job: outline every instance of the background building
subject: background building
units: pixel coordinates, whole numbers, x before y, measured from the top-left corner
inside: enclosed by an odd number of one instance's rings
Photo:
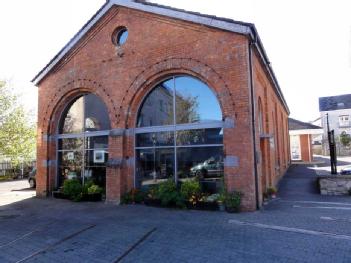
[[[168,179],[180,182],[196,177],[200,179],[202,188],[210,193],[218,191],[225,186],[228,191],[238,190],[244,193],[242,205],[245,210],[255,210],[261,205],[263,192],[270,186],[275,186],[290,164],[288,141],[288,117],[289,111],[254,25],[186,11],[139,1],[110,0],[96,14],[33,80],[39,89],[37,196],[46,196],[69,178],[77,178],[84,182],[91,179],[105,187],[107,201],[119,203],[121,195],[134,187],[145,188]]]
[[[293,119],[294,118],[289,118],[289,126],[290,144],[291,160],[294,161],[313,162],[314,146],[318,146],[316,138],[323,134],[323,129],[318,126]]]
[[[323,129],[323,155],[329,155],[329,151],[327,129],[327,115],[328,113],[330,130],[334,130],[335,137],[337,150],[337,155],[342,156],[347,156],[351,155],[351,150],[350,145],[348,146],[342,143],[342,137],[348,138],[351,134],[351,94],[346,94],[337,96],[323,97],[319,98],[319,108],[321,116],[321,121]]]

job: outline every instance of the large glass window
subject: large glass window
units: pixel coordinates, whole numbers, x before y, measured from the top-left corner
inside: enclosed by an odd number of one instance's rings
[[[58,141],[58,176],[58,186],[61,186],[65,180],[75,178],[84,183],[90,180],[99,185],[105,187],[106,164],[108,157],[108,135],[110,128],[110,123],[107,110],[105,105],[100,98],[93,94],[87,94],[78,98],[70,104],[64,113],[59,130]]]
[[[209,87],[199,80],[188,76],[175,76],[158,84],[148,95],[144,100],[138,114],[136,134],[136,186],[141,188],[150,186],[171,178],[179,182],[196,178],[201,182],[203,191],[212,193],[220,190],[223,174],[223,130],[222,113],[217,98]]]

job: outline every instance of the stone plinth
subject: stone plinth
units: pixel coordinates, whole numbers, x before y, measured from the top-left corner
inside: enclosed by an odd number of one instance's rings
[[[319,181],[320,193],[323,195],[349,195],[349,192],[351,188],[351,176],[322,176],[324,177],[319,177]]]

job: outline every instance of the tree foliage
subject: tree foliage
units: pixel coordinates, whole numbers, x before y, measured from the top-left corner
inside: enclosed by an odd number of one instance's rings
[[[16,164],[23,160],[32,160],[35,158],[36,136],[36,129],[34,124],[30,122],[28,117],[22,105],[19,105],[17,96],[11,93],[5,82],[1,81],[0,84],[0,158],[9,158],[12,163]]]
[[[177,107],[176,118],[178,123],[188,123],[197,122],[199,119],[198,106],[198,99],[197,97],[187,96],[188,97],[184,96],[177,95],[176,98],[176,103]]]
[[[345,146],[350,146],[351,144],[351,136],[344,131],[340,134],[340,138],[339,138],[342,145]]]

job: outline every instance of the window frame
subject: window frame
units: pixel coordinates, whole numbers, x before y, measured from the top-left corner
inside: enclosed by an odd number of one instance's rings
[[[124,46],[127,41],[129,37],[129,30],[124,26],[119,26],[121,27],[117,27],[112,34],[112,43],[113,43],[115,47],[120,47]],[[124,33],[127,33],[127,36],[124,42],[122,43],[120,43],[121,38]]]
[[[170,148],[174,149],[174,179],[175,183],[179,183],[178,172],[177,149],[182,148],[190,148],[213,147],[222,147],[224,151],[224,134],[223,132],[223,143],[219,144],[201,144],[181,145],[177,145],[176,135],[178,131],[184,131],[202,129],[220,128],[224,130],[225,126],[224,124],[222,106],[221,108],[220,101],[216,94],[210,86],[199,78],[190,75],[184,74],[173,74],[175,75],[168,76],[157,82],[149,92],[145,94],[139,106],[137,113],[135,122],[134,135],[134,165],[134,188],[138,187],[137,186],[137,181],[138,177],[137,170],[137,151],[144,149],[155,149]],[[222,120],[216,120],[203,122],[187,123],[177,124],[176,115],[176,90],[175,81],[177,77],[189,77],[201,82],[206,85],[209,90],[211,91],[219,106],[220,112],[221,110]],[[173,125],[164,125],[152,126],[138,127],[138,123],[139,117],[142,113],[142,109],[148,97],[158,86],[161,83],[173,79]],[[137,147],[137,134],[149,133],[166,132],[174,132],[174,141],[173,145],[163,146],[159,146]],[[223,159],[224,157],[224,152],[223,150]]]
[[[111,127],[111,121],[109,116],[107,107],[103,100],[97,95],[93,93],[87,93],[83,93],[73,98],[66,104],[61,113],[60,117],[56,131],[55,139],[56,153],[56,157],[55,182],[55,188],[59,187],[59,171],[60,167],[59,162],[59,153],[69,152],[73,151],[77,151],[77,149],[60,149],[59,141],[62,139],[83,139],[83,147],[79,151],[83,153],[82,156],[82,168],[86,167],[85,162],[86,164],[85,155],[87,151],[92,150],[85,147],[85,141],[87,137],[92,137],[109,136]],[[107,130],[89,131],[86,130],[86,125],[85,102],[84,97],[91,94],[95,96],[103,103],[106,110],[107,116],[106,116],[109,122],[110,129]],[[63,131],[65,120],[69,111],[75,102],[82,97],[83,99],[83,128],[82,132],[76,133],[62,133]],[[103,149],[108,155],[109,151],[108,141],[107,142],[107,148],[101,148],[102,151]],[[84,183],[84,175],[83,178],[83,185]]]
[[[338,121],[339,127],[349,127],[350,125],[350,115],[345,114],[343,115],[339,115],[338,117]],[[344,119],[347,118],[347,120]]]

